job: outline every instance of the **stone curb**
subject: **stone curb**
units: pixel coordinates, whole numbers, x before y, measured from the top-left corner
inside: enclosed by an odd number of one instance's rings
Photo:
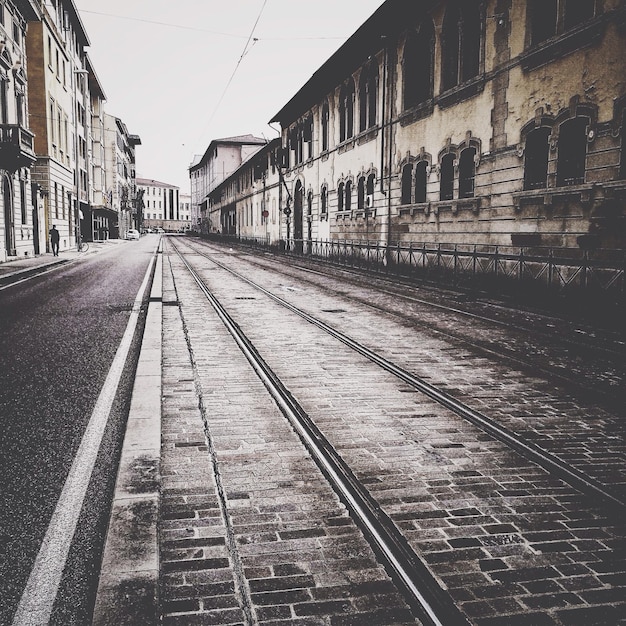
[[[158,521],[160,498],[162,311],[162,253],[159,245],[145,328],[132,395],[127,428],[124,440],[101,569],[92,623],[96,626],[113,624],[117,626],[159,623],[158,587],[159,583]]]

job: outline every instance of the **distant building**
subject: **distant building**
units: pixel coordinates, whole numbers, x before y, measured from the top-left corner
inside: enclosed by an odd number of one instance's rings
[[[208,197],[210,192],[220,183],[238,169],[240,165],[267,143],[265,139],[255,137],[251,135],[244,135],[213,140],[203,155],[196,158],[189,168],[191,192],[192,229],[203,232],[217,232],[220,228],[220,222],[211,222],[208,210]]]
[[[106,177],[111,208],[115,211],[118,217],[118,221],[110,236],[114,238],[124,238],[128,229],[141,229],[141,214],[136,187],[136,146],[141,145],[141,139],[136,135],[130,134],[124,123],[118,118],[105,113],[104,118],[106,172]]]
[[[142,230],[162,229],[167,232],[185,232],[191,228],[191,198],[189,194],[181,194],[179,187],[152,179],[138,178],[136,181],[138,194],[141,198],[142,204]]]

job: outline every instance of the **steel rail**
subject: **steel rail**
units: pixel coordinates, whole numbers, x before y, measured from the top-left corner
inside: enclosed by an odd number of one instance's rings
[[[560,478],[578,490],[593,498],[598,499],[621,512],[626,508],[626,500],[606,489],[604,485],[537,445],[520,437],[510,430],[500,425],[485,415],[475,410],[417,376],[400,367],[329,325],[296,307],[287,301],[277,296],[243,275],[227,267],[215,259],[196,251],[216,265],[245,282],[277,303],[324,331],[382,368],[450,410],[516,451],[524,457],[540,466],[550,473]]]
[[[288,390],[260,355],[252,343],[205,284],[177,247],[172,245],[184,265],[261,380],[276,403],[335,490],[350,510],[385,566],[404,592],[407,601],[420,619],[430,626],[467,626],[469,622],[434,578],[426,565],[410,546],[397,527],[368,492]]]

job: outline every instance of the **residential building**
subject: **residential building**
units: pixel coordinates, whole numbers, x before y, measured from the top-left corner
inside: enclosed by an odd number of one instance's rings
[[[41,19],[29,22],[26,40],[29,85],[28,100],[31,126],[35,135],[34,144],[37,160],[32,169],[32,177],[43,193],[45,217],[45,233],[55,224],[60,234],[60,250],[74,246],[78,230],[81,226],[81,206],[88,206],[88,141],[90,124],[86,49],[89,45],[88,37],[73,0],[52,0],[41,4]]]
[[[0,187],[0,200],[2,207],[0,214],[0,230],[1,234],[0,261],[18,257],[38,254],[45,243],[45,231],[44,215],[41,203],[42,197],[37,187],[32,184],[31,169],[36,160],[34,148],[34,134],[29,124],[28,105],[28,93],[26,43],[27,22],[40,19],[40,8],[37,2],[0,0],[0,176],[2,180]]]
[[[312,211],[312,238],[373,241],[389,246],[396,242],[421,241],[455,244],[585,248],[624,248],[626,243],[626,130],[626,65],[623,61],[626,33],[626,6],[622,0],[481,0],[387,0],[271,119],[282,127],[282,165],[289,194],[282,197],[283,218],[282,235],[305,240],[308,211]]]
[[[183,232],[189,230],[191,226],[190,195],[181,195],[179,187],[166,183],[151,179],[138,178],[136,182],[138,193],[142,201],[142,225],[144,229],[162,229],[167,232]]]
[[[220,227],[220,223],[210,223],[207,211],[208,205],[208,195],[217,185],[231,174],[251,155],[268,142],[264,139],[258,138],[249,134],[240,136],[212,140],[204,154],[196,158],[189,168],[191,191],[192,217],[193,228],[202,232],[217,232]]]
[[[110,236],[114,238],[124,238],[126,233],[130,229],[140,230],[142,226],[141,220],[140,199],[136,192],[136,147],[142,143],[140,137],[129,133],[127,127],[120,119],[105,112],[104,120],[106,179],[109,206],[117,216],[117,222],[114,226]]]
[[[91,129],[87,153],[90,157],[87,171],[89,202],[80,206],[83,212],[82,229],[82,237],[88,241],[102,241],[111,237],[118,229],[118,214],[112,205],[111,196],[108,192],[109,188],[106,161],[106,147],[105,114],[104,105],[106,98],[103,88],[90,61],[87,56],[88,78],[88,90],[90,101]]]

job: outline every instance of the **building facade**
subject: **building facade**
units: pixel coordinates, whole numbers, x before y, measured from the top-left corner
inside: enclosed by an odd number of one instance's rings
[[[151,179],[138,178],[136,182],[139,196],[141,197],[142,225],[144,230],[153,230],[162,229],[166,232],[185,232],[191,228],[191,200],[190,195],[181,194],[179,187]]]
[[[271,120],[282,125],[281,163],[288,193],[282,199],[283,235],[306,240],[305,225],[311,213],[311,238],[377,241],[385,245],[410,241],[517,246],[625,248],[626,160],[625,153],[626,66],[623,62],[626,33],[626,9],[623,0],[462,0],[437,1],[387,0],[315,74]]]
[[[34,143],[37,161],[33,169],[33,180],[40,188],[44,198],[46,233],[54,224],[60,234],[60,250],[75,246],[77,234],[82,227],[80,206],[88,204],[89,196],[87,172],[88,144],[90,125],[86,49],[90,43],[73,0],[53,0],[42,5],[41,20],[28,23],[27,45],[29,88],[29,107],[31,123],[35,138]]]
[[[110,236],[114,238],[124,238],[129,229],[141,229],[142,214],[140,208],[140,196],[138,197],[136,185],[136,147],[141,144],[140,137],[129,133],[128,129],[121,119],[104,112],[104,124],[105,146],[104,152],[106,165],[105,172],[107,186],[108,204],[117,217],[117,221],[114,225]]]
[[[192,212],[192,228],[197,231],[206,233],[217,232],[220,228],[219,222],[211,223],[208,211],[208,197],[210,192],[222,181],[239,168],[242,163],[262,146],[266,144],[266,140],[249,135],[212,140],[202,157],[197,157],[189,168]]]
[[[256,238],[271,245],[276,244],[281,237],[280,227],[281,221],[281,206],[285,197],[284,207],[289,207],[291,203],[277,160],[280,150],[280,138],[268,143],[246,159],[237,170],[217,185],[209,192],[206,213],[206,221],[213,226],[211,232],[251,239]]]
[[[38,3],[27,1],[4,1],[0,2],[0,199],[2,206],[0,213],[0,261],[18,257],[38,254],[45,245],[45,235],[44,212],[41,204],[43,197],[37,186],[33,184],[31,169],[36,160],[34,145],[34,133],[29,123],[26,39],[28,22],[40,19],[41,11]]]

